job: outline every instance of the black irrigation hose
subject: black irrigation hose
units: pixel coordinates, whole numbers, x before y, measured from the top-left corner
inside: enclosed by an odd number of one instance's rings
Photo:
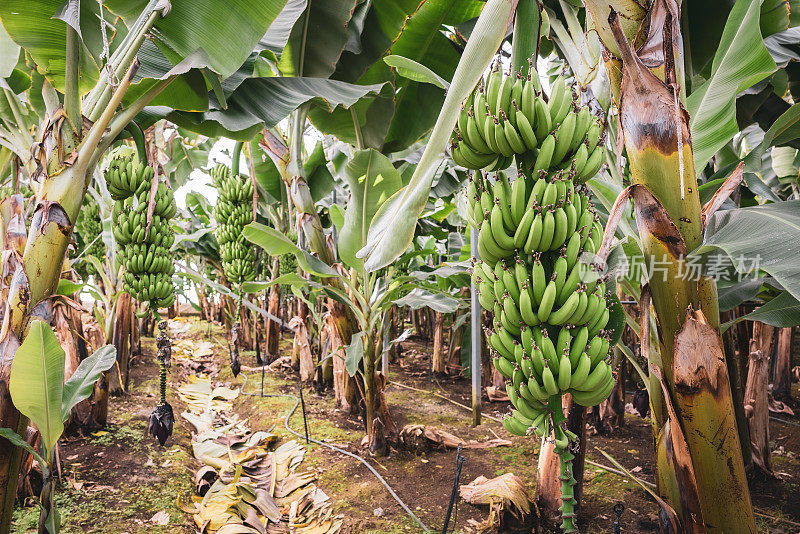
[[[345,450],[309,437],[308,441],[325,447],[355,459],[364,464],[386,488],[391,495],[398,503],[420,526],[425,533],[430,533],[430,530],[412,511],[400,498],[387,482],[376,470],[373,466],[360,456]],[[266,397],[279,398],[277,397],[291,398],[295,400],[295,404],[286,416],[284,420],[285,429],[294,435],[302,439],[306,439],[303,435],[293,430],[289,425],[289,421],[297,409],[300,404],[300,398],[292,394],[268,394],[248,393],[244,391],[244,387],[247,382],[247,376],[243,374],[244,382],[240,388],[243,395],[258,397]]]
[[[795,422],[780,418],[770,415],[769,418],[773,420],[781,423],[800,427],[800,423]]]

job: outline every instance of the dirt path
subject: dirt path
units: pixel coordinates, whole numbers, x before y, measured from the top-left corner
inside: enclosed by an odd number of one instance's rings
[[[189,454],[189,425],[178,416],[173,436],[162,449],[145,433],[149,414],[155,402],[157,368],[149,355],[132,368],[131,392],[123,398],[111,398],[109,425],[105,432],[63,443],[64,477],[58,496],[64,533],[176,533],[196,531],[189,515],[180,510],[179,499],[188,503],[193,493],[192,477],[199,464]],[[482,475],[490,478],[511,471],[520,477],[532,495],[539,446],[536,440],[509,436],[498,422],[487,421],[477,429],[470,426],[470,413],[433,395],[390,385],[386,394],[397,424],[422,423],[445,430],[465,439],[488,440],[498,436],[513,441],[513,446],[466,451],[461,480],[465,484]],[[344,533],[419,533],[419,529],[363,464],[312,443],[304,464],[320,473],[318,484],[333,499],[335,512],[345,514]],[[425,454],[396,453],[392,457],[369,460],[430,529],[441,531],[455,472],[455,451],[437,451]],[[624,532],[655,532],[657,507],[644,491],[631,480],[587,465],[582,532],[610,532],[614,518],[613,505],[624,501],[623,528]],[[800,427],[773,423],[773,440],[786,451],[773,460],[781,480],[755,484],[752,492],[760,529],[795,533],[799,527],[774,521],[766,516],[800,523],[800,462],[794,452],[800,451]],[[642,479],[653,481],[650,429],[647,421],[629,414],[625,426],[609,437],[589,436],[589,459],[608,464],[595,448],[603,448]],[[363,431],[360,421],[335,410],[332,396],[305,391],[310,435],[358,453]],[[429,348],[413,340],[404,344],[403,358],[389,370],[391,380],[469,404],[469,380],[452,378],[429,383],[427,373]],[[295,402],[290,399],[241,395],[233,406],[254,430],[271,428],[285,439],[293,438],[283,427],[283,418]],[[215,340],[224,341],[223,331],[214,327],[211,338],[214,347],[215,385],[244,386],[244,393],[259,393],[262,374],[245,371],[234,380],[227,366],[227,352]],[[282,371],[265,374],[264,393],[298,393],[297,378]],[[461,503],[458,508],[456,532],[468,532],[469,521],[483,521],[488,510]],[[27,532],[36,524],[35,506],[17,510],[14,532]],[[501,416],[507,409],[507,403],[484,403],[485,413]],[[194,339],[206,339],[206,325],[197,323],[186,335]],[[170,381],[175,388],[185,377],[185,371],[174,365]],[[161,511],[169,515],[169,524],[159,525],[150,520]],[[294,429],[303,429],[302,415],[298,411],[289,422]],[[173,391],[169,396],[177,417],[183,409]],[[255,366],[253,353],[242,353],[243,366]],[[154,354],[152,340],[146,340],[145,355]]]

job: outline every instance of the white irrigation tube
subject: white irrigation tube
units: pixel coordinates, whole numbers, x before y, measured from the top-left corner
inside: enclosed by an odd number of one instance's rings
[[[244,378],[244,382],[240,388],[243,395],[258,397],[269,397],[274,398],[278,397],[291,398],[295,400],[295,404],[286,416],[284,420],[285,428],[294,435],[302,439],[307,439],[311,442],[328,448],[357,460],[364,464],[386,488],[391,495],[398,503],[420,526],[425,533],[430,533],[430,530],[411,510],[400,498],[384,478],[377,472],[375,468],[362,457],[348,451],[306,436],[295,431],[289,426],[289,420],[296,410],[300,403],[300,398],[291,394],[271,394],[249,393],[244,392],[244,386],[247,382],[247,375],[241,374]]]

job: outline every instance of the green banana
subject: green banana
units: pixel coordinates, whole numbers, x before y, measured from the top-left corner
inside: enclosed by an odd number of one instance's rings
[[[544,292],[538,308],[537,316],[540,322],[547,322],[555,301],[556,291],[555,281],[551,280],[548,284]]]
[[[577,120],[577,115],[574,111],[570,111],[566,116],[556,131],[556,143],[552,158],[552,160],[556,165],[562,161],[569,151]]]
[[[526,186],[524,178],[520,176],[514,182],[511,189],[510,210],[512,216],[514,228],[518,229],[525,214],[526,196]]]

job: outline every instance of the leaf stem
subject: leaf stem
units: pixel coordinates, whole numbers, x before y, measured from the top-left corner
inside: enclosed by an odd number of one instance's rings
[[[21,131],[26,131],[26,124],[19,108],[17,100],[15,95],[8,89],[4,88],[3,90],[14,118],[17,124],[16,125],[17,129]]]
[[[538,56],[540,32],[542,20],[541,13],[541,7],[538,0],[519,0],[516,10],[512,46],[512,71],[520,71],[524,75],[528,75],[529,69],[528,59],[533,58],[534,67]]]
[[[147,34],[154,24],[161,12],[153,10],[147,17],[138,30],[136,30],[129,42],[123,42],[119,49],[115,51],[110,60],[115,76],[122,76],[134,59],[141,47]],[[86,99],[86,106],[88,110],[87,117],[94,122],[102,113],[111,97],[113,89],[112,80],[108,79],[107,71],[103,69],[97,84]]]
[[[81,98],[79,86],[80,76],[79,70],[81,53],[81,41],[76,31],[71,25],[66,24],[66,63],[65,80],[64,109],[69,120],[64,124],[70,124],[64,128],[70,127],[73,133],[80,137],[82,129]],[[65,147],[65,152],[71,152],[71,147]],[[62,129],[62,134],[68,133]],[[68,135],[63,137],[68,140]]]
[[[239,175],[240,161],[243,145],[244,143],[241,141],[236,141],[233,148],[232,159],[232,173],[235,175]]]

